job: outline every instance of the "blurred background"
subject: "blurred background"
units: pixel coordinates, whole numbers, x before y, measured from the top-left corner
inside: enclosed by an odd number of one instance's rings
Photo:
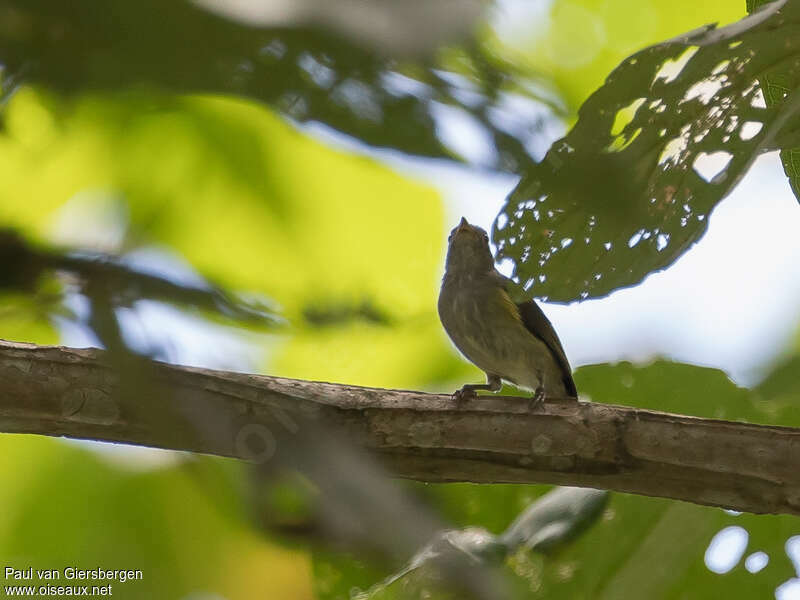
[[[126,347],[133,352],[177,364],[369,386],[449,392],[483,375],[457,355],[439,324],[435,308],[448,231],[463,216],[489,230],[521,178],[574,123],[581,105],[628,54],[708,23],[730,23],[747,15],[746,2],[615,0],[438,0],[434,2],[279,0],[111,3],[83,0],[70,7],[44,0],[0,1],[0,54],[2,97],[0,140],[0,226],[13,229],[27,241],[78,256],[112,255],[128,268],[188,286],[214,285],[284,321],[282,326],[244,324],[162,299],[135,297],[113,309]],[[156,450],[5,434],[0,437],[0,557],[11,566],[143,569],[144,580],[120,585],[117,597],[195,600],[438,597],[423,585],[399,581],[373,587],[401,568],[362,551],[290,533],[309,518],[302,484],[271,482],[263,493],[248,467],[235,461]],[[716,206],[699,241],[666,269],[602,297],[542,305],[562,339],[583,398],[695,415],[800,426],[795,368],[800,338],[800,239],[795,233],[800,211],[776,152],[760,157],[731,194]],[[555,548],[515,551],[499,565],[514,598],[800,598],[800,521],[796,517],[748,515],[660,499],[614,494],[579,535]],[[42,344],[109,346],[93,323],[93,298],[70,277],[59,276],[34,285],[0,287],[0,338]],[[498,535],[550,486],[402,483],[451,528],[477,527]]]

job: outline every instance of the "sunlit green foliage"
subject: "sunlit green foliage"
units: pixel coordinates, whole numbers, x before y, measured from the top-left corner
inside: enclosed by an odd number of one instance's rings
[[[367,158],[343,154],[305,136],[268,111],[249,102],[227,98],[166,96],[156,92],[92,95],[66,100],[26,87],[15,94],[6,111],[7,127],[0,139],[3,153],[0,212],[1,221],[33,239],[122,253],[150,247],[173,254],[225,288],[265,296],[290,320],[290,332],[264,339],[269,355],[263,371],[275,374],[392,386],[426,387],[444,379],[456,379],[467,368],[449,351],[432,310],[444,240],[443,208],[436,192]],[[307,597],[311,590],[306,558],[293,550],[275,549],[255,530],[240,469],[228,469],[226,479],[208,482],[183,474],[192,462],[133,477],[97,461],[90,452],[12,436],[2,442],[11,449],[43,448],[29,453],[25,472],[42,480],[38,487],[27,493],[9,469],[9,486],[4,519],[11,536],[0,540],[4,555],[41,567],[72,563],[143,567],[148,583],[126,583],[127,598],[175,597],[203,588],[233,598],[251,598],[257,589],[272,597]],[[3,337],[42,343],[56,342],[46,314],[25,296],[9,297],[0,316]],[[225,493],[225,504],[205,495],[206,485]],[[52,505],[48,485],[68,499]],[[43,539],[54,536],[62,541],[49,553]],[[183,526],[169,516],[173,509],[189,520]],[[19,454],[10,450],[3,453],[11,465]],[[62,474],[53,476],[54,460]],[[108,520],[124,524],[110,529]]]
[[[517,52],[513,55],[553,80],[573,115],[589,94],[602,84],[607,74],[629,55],[652,43],[668,39],[709,23],[727,24],[746,15],[745,3],[716,0],[690,5],[679,2],[660,2],[653,0],[643,0],[639,2],[615,2],[607,0],[564,0],[551,3],[549,10],[543,10],[542,20],[533,27],[523,27],[521,22],[512,32],[510,46]]]
[[[142,570],[143,579],[113,584],[115,596],[132,599],[179,598],[192,593],[217,593],[229,598],[251,598],[256,594],[278,598],[311,598],[308,561],[303,553],[276,546],[254,532],[241,493],[242,467],[230,461],[174,456],[162,451],[148,461],[139,455],[125,457],[119,450],[95,452],[81,445],[20,436],[3,436],[0,457],[6,484],[1,487],[0,545],[5,564],[20,569],[63,569],[67,567]],[[69,585],[62,577],[60,585]]]
[[[110,225],[103,214],[115,214],[121,234],[115,246],[126,251],[142,245],[161,247],[178,254],[204,275],[229,289],[263,295],[276,303],[297,330],[274,355],[275,369],[297,376],[386,385],[421,385],[447,374],[445,344],[433,311],[444,230],[441,202],[433,190],[394,173],[370,159],[347,156],[306,137],[259,106],[234,99],[166,96],[155,93],[96,95],[63,102],[26,88],[15,95],[7,110],[8,129],[0,140],[9,156],[0,183],[2,221],[28,234],[104,246]],[[306,320],[309,310],[330,314],[342,306],[348,310],[325,327]],[[380,318],[366,318],[355,309],[366,301]],[[430,361],[410,360],[424,353]],[[75,212],[83,222],[75,229]]]

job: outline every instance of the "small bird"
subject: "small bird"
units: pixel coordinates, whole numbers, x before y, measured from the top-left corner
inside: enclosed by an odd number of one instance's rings
[[[512,282],[496,270],[486,231],[462,219],[458,226],[450,232],[446,266],[438,301],[438,312],[445,331],[462,354],[487,374],[487,384],[466,384],[453,395],[458,401],[475,396],[476,390],[500,391],[504,380],[518,387],[534,390],[534,405],[546,397],[577,398],[577,391],[564,350],[551,323],[533,300],[515,303],[509,294]]]

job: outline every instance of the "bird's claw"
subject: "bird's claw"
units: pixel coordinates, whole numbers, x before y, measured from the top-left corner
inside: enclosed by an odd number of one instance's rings
[[[458,390],[453,393],[453,398],[456,402],[461,403],[476,398],[477,395],[474,389],[465,386]]]
[[[545,394],[543,386],[538,386],[534,392],[534,394],[529,403],[529,409],[531,412],[535,411],[538,407],[542,405],[545,399]]]

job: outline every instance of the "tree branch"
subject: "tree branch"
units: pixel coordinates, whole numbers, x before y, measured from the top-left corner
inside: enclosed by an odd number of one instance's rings
[[[315,382],[148,363],[150,381],[141,384],[139,397],[117,390],[118,380],[103,351],[0,342],[0,432],[27,433],[136,444],[266,461],[272,449],[268,443],[253,447],[252,438],[275,432],[274,441],[295,433],[306,421],[338,429],[356,444],[375,454],[395,476],[431,482],[468,481],[482,483],[548,483],[592,487],[674,499],[756,513],[800,513],[800,429],[705,419],[596,403],[548,402],[530,413],[528,399],[482,396],[457,407],[450,396]],[[197,436],[198,419],[214,418],[214,435]]]

